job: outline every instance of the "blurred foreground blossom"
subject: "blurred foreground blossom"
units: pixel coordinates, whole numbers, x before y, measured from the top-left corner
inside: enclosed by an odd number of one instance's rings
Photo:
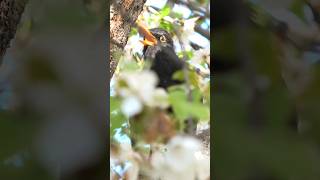
[[[134,151],[129,143],[124,143],[118,144],[119,146],[112,148],[111,146],[110,161],[110,173],[111,179],[117,179],[121,178],[135,180],[142,176],[146,178],[154,179],[173,180],[192,180],[196,179],[201,180],[206,180],[210,178],[210,157],[201,151],[201,144],[199,140],[193,137],[177,135],[170,140],[168,144],[164,145],[164,144],[153,145],[153,151],[154,150],[149,159],[144,155]]]
[[[208,157],[203,156],[199,155],[201,144],[197,139],[190,137],[180,136],[176,136],[168,143],[166,151],[162,152],[159,151],[154,153],[152,157],[151,162],[153,168],[153,173],[155,177],[167,180],[174,180],[178,179],[191,180],[197,179],[201,180],[208,179],[210,175],[210,167],[209,163],[210,161]]]
[[[111,148],[110,159],[110,179],[121,179],[136,180],[138,179],[139,171],[139,163],[141,160],[141,158],[138,153],[134,152],[132,149],[131,144],[125,143],[121,143],[119,147],[116,150]]]
[[[133,116],[139,113],[143,110],[143,105],[151,107],[167,108],[169,105],[168,100],[168,96],[165,90],[161,88],[156,88],[158,80],[156,76],[152,71],[145,70],[138,72],[124,72],[118,77],[116,87],[116,91],[118,95],[124,98],[121,108],[122,112],[129,117]]]
[[[135,115],[141,112],[142,110],[142,104],[139,99],[134,96],[130,96],[126,98],[125,98],[122,104],[121,109],[124,114],[128,117],[134,116]]]
[[[198,177],[199,180],[202,180],[209,179],[210,175],[210,157],[208,155],[204,155],[201,151],[197,151],[195,154],[196,160],[195,166]]]

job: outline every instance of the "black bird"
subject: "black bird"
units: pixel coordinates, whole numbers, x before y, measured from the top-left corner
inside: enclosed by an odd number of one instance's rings
[[[145,59],[151,61],[151,69],[158,75],[159,81],[158,87],[162,87],[166,89],[171,86],[183,83],[183,81],[175,80],[172,77],[175,72],[183,70],[183,69],[186,64],[185,62],[179,59],[174,50],[174,46],[172,38],[170,34],[166,30],[159,28],[154,28],[149,30],[143,25],[138,23],[139,31],[144,37],[144,39],[142,42],[144,45],[143,54]],[[185,130],[188,134],[195,134],[196,130],[196,119],[188,119],[185,123],[190,123]],[[173,112],[172,107],[168,107],[168,112]]]
[[[175,53],[174,48],[173,41],[170,34],[166,30],[159,28],[154,28],[149,30],[141,24],[137,24],[139,25],[139,32],[144,36],[144,40],[141,42],[144,44],[143,55],[146,60],[151,62],[151,68],[157,75],[159,79],[158,87],[162,87],[166,89],[170,86],[175,85],[182,83],[182,81],[172,79],[172,77],[175,72],[182,70],[185,64]]]

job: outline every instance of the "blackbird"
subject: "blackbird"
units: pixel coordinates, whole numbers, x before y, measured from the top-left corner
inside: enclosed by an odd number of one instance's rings
[[[182,70],[185,64],[176,54],[174,50],[174,46],[172,38],[170,34],[166,30],[159,28],[148,29],[142,25],[139,25],[139,32],[144,36],[144,40],[140,42],[144,43],[143,55],[146,60],[151,62],[151,68],[157,75],[159,80],[158,87],[162,87],[162,88],[166,89],[170,86],[179,84],[184,81],[174,80],[172,77],[175,72]]]
[[[174,73],[181,70],[186,66],[185,62],[179,59],[174,50],[174,46],[172,38],[170,34],[166,30],[159,28],[148,29],[143,25],[138,23],[139,31],[144,37],[144,41],[140,41],[144,44],[143,55],[146,60],[151,61],[151,68],[157,75],[159,79],[158,87],[162,87],[167,90],[167,88],[173,85],[177,85],[183,83],[183,81],[173,79],[172,77]],[[197,127],[193,125],[197,123],[195,119],[189,119],[185,121],[188,124],[186,130],[184,131],[190,134],[195,134],[196,128]],[[172,107],[168,107],[168,112],[172,113],[173,111]]]

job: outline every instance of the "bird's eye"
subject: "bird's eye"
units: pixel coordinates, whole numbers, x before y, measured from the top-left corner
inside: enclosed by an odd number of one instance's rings
[[[162,42],[166,42],[166,40],[165,36],[161,35],[163,36],[160,36],[160,41]]]

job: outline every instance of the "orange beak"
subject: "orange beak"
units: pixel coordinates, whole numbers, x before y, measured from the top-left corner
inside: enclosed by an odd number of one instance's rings
[[[144,46],[153,46],[157,44],[157,40],[148,29],[145,25],[140,22],[137,22],[138,29],[139,33],[140,34],[144,36],[144,41],[140,40],[140,42],[144,44]]]

